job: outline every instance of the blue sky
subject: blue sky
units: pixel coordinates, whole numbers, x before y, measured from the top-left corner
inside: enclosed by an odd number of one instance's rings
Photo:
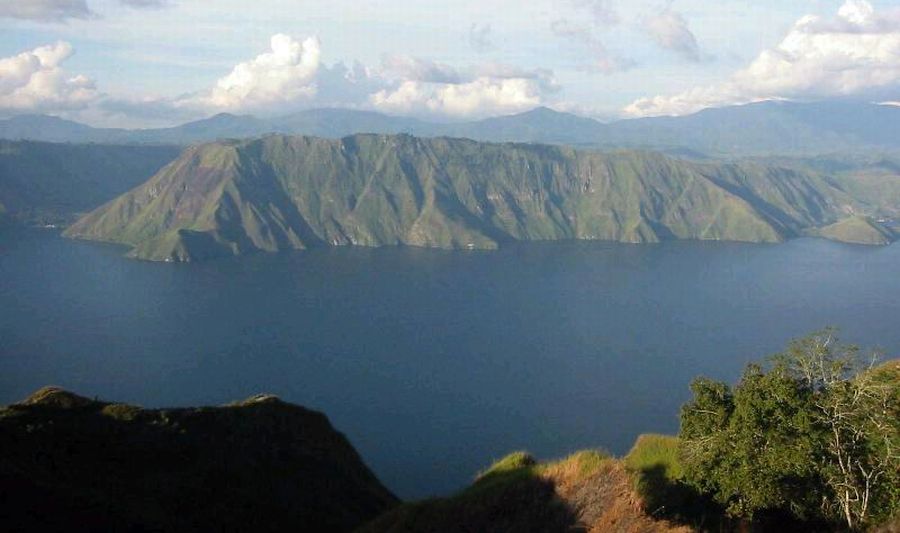
[[[516,112],[542,105],[604,118],[687,113],[706,107],[773,98],[813,99],[843,97],[900,101],[895,91],[900,80],[900,0],[883,1],[605,0],[329,0],[0,0],[0,103],[0,115],[45,111],[98,124],[136,126],[169,124],[222,111],[268,115],[327,105],[369,109],[441,120],[459,120]],[[340,61],[347,69],[333,68]]]

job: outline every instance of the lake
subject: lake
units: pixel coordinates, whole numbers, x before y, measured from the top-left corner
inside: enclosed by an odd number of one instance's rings
[[[345,248],[248,257],[195,264],[157,264],[124,259],[122,248],[66,240],[49,231],[6,228],[0,232],[0,404],[20,400],[42,385],[57,384],[84,395],[154,407],[225,403],[265,391],[323,412],[346,435],[385,484],[405,498],[447,493],[469,482],[478,470],[509,451],[525,448],[541,458],[554,458],[585,447],[600,447],[623,455],[640,432],[677,432],[679,405],[689,397],[688,382],[699,374],[735,381],[745,363],[779,350],[791,339],[827,325],[841,326],[845,340],[900,353],[900,245],[882,248],[844,245],[816,239],[801,239],[778,245],[683,242],[648,245],[601,243],[537,243],[512,245],[496,252]]]

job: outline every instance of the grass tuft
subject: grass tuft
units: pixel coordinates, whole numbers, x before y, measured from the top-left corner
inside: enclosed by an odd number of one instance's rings
[[[476,481],[498,474],[533,466],[537,463],[534,457],[525,451],[516,451],[496,461],[488,468],[476,476]]]
[[[626,467],[633,473],[640,473],[658,469],[668,481],[673,481],[681,480],[683,474],[682,467],[678,458],[678,437],[655,434],[644,434],[639,437],[630,451],[624,459]]]

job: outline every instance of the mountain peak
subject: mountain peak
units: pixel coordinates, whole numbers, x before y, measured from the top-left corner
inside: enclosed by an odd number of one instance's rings
[[[528,111],[518,114],[521,116],[552,116],[571,115],[568,113],[561,112],[545,106],[538,106]]]
[[[238,120],[255,120],[255,117],[248,115],[240,115],[226,112],[222,112],[209,117],[205,119],[199,120],[195,122],[203,122],[207,123],[214,122],[230,122]]]
[[[7,122],[26,123],[32,123],[36,122],[40,123],[75,124],[79,124],[77,123],[54,115],[40,114],[18,114],[10,117],[6,119]]]
[[[36,405],[66,409],[82,407],[92,404],[92,400],[67,391],[59,387],[51,386],[46,386],[36,391],[23,401],[21,405]]]

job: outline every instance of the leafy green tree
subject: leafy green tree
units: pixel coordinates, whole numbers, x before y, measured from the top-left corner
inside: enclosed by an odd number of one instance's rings
[[[782,510],[802,519],[815,515],[818,504],[813,490],[818,482],[815,459],[819,436],[811,417],[810,394],[789,378],[777,372],[764,372],[759,366],[751,365],[745,372],[739,385],[731,392],[726,385],[700,380],[694,384],[695,395],[700,390],[701,394],[683,408],[681,441],[687,479],[700,490],[710,493],[732,516],[750,518],[760,511]]]
[[[785,352],[772,358],[766,367],[751,363],[735,388],[702,377],[692,384],[693,399],[682,408],[680,446],[686,481],[724,506],[730,515],[749,519],[761,512],[783,512],[802,520],[843,521],[849,529],[861,528],[895,514],[900,508],[900,437],[900,369],[893,372],[875,371],[873,358],[864,362],[856,347],[840,343],[831,329],[792,342]]]

